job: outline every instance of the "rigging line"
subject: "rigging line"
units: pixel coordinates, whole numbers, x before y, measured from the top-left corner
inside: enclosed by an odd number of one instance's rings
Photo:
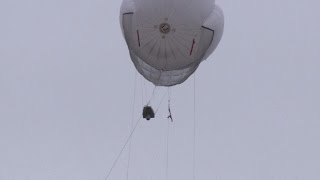
[[[169,175],[168,177],[169,163],[169,135],[170,127],[170,123],[169,121],[171,120],[167,119],[167,147],[166,151],[167,149],[166,156],[166,180],[168,180],[168,179]]]
[[[166,161],[166,180],[168,180],[169,176],[168,169],[169,171],[169,139],[170,125],[170,121],[168,117],[167,120],[167,124],[168,122],[167,127],[167,146]],[[168,88],[168,101],[170,104],[171,96],[171,90],[169,86]]]
[[[144,103],[147,101],[148,97],[148,89],[146,83],[146,79],[145,81],[144,77],[142,77],[143,81],[144,92],[144,96],[145,102]]]
[[[106,177],[105,180],[109,180],[108,179],[112,172],[114,167],[115,167],[117,163],[125,148],[130,140],[139,124],[140,120],[141,122],[142,116],[143,115],[141,115],[135,125],[127,139],[124,144],[122,148],[116,158],[116,159],[113,164],[111,168],[110,168]]]
[[[167,118],[171,120],[172,123],[173,121],[171,110],[171,97],[170,92],[171,94],[169,87],[168,90],[168,112],[169,114]]]
[[[134,121],[134,112],[135,108],[133,107],[135,107],[136,93],[136,87],[137,73],[135,70],[134,86],[133,104],[132,111],[131,126],[130,132],[131,130],[132,132]],[[128,158],[127,169],[126,176],[126,180],[130,179],[129,178],[129,171],[130,165],[131,155],[132,139],[133,138],[130,138],[129,147]]]
[[[196,168],[196,74],[194,74],[194,110],[193,117],[194,115],[193,120],[193,180],[197,179],[196,178],[195,172]]]
[[[162,104],[167,94],[165,93],[161,99],[160,103],[157,108],[155,112],[156,115],[157,113],[160,108],[160,107]]]
[[[153,98],[158,87],[158,85],[160,81],[162,73],[162,71],[161,69],[159,77],[155,86],[153,90],[153,92],[147,104],[148,105],[150,105],[152,98]]]
[[[153,89],[152,95],[151,96],[147,104],[148,105],[150,105],[151,101],[155,94],[155,92],[158,86],[155,86]]]
[[[143,81],[142,77],[140,77],[141,82],[140,80],[141,86],[141,94],[142,102],[142,106],[144,106],[144,94]]]
[[[146,85],[145,80],[143,76],[141,76],[141,82],[142,96],[142,106],[144,106],[147,101],[148,97],[147,98],[148,94],[148,91]]]

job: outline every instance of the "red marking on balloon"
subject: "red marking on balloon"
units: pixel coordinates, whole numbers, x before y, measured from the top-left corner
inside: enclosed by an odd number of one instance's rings
[[[137,35],[139,47],[141,46],[140,41],[139,29],[138,31],[137,29]]]
[[[195,43],[195,39],[193,39],[192,46],[190,52],[190,57],[192,55]]]

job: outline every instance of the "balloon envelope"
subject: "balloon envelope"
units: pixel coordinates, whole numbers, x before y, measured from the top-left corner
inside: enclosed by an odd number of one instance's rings
[[[195,72],[201,62],[210,56],[217,46],[222,37],[224,24],[224,19],[222,10],[217,6],[213,0],[124,0],[121,7],[120,16],[120,23],[124,37],[128,46],[131,59],[139,73],[143,75],[148,80],[157,86],[171,86],[182,83],[191,75]]]

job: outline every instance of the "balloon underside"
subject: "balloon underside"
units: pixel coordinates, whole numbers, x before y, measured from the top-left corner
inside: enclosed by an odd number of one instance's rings
[[[167,0],[125,0],[122,5],[120,17],[123,33],[129,49],[131,59],[139,73],[143,75],[148,80],[157,86],[172,86],[184,82],[198,68],[199,64],[211,54],[221,39],[223,28],[223,15],[221,9],[214,4],[214,1],[200,0],[189,4],[182,0],[171,1]]]

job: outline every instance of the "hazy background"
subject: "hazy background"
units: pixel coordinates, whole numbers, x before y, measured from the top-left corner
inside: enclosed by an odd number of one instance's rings
[[[143,96],[141,92],[146,83],[149,95],[153,87],[137,75],[136,81],[136,100],[133,106],[135,69],[129,58],[125,42],[122,37],[118,20],[121,0],[0,0],[0,180],[103,180],[130,131],[133,108],[135,121],[141,113]],[[225,33],[217,51],[197,70],[196,81],[197,136],[196,175],[198,180],[320,180],[320,61],[320,20],[319,2],[315,0],[274,0],[268,1],[246,0],[239,1],[217,0],[225,15]],[[166,159],[167,103],[163,102],[156,119],[149,122],[141,121],[132,142],[132,151],[129,175],[131,180],[165,180]],[[193,77],[183,84],[172,89],[172,110],[176,122],[170,124],[169,161],[169,179],[192,179],[193,86]],[[109,180],[125,180],[128,155],[127,148]],[[166,90],[157,94],[162,97]]]

